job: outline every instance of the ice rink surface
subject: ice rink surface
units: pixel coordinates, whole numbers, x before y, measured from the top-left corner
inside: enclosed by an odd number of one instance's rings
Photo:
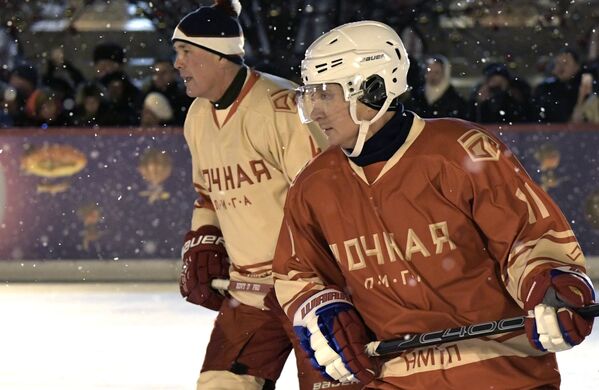
[[[197,377],[215,313],[184,302],[180,297],[177,284],[11,284],[0,285],[0,390],[34,390],[93,390],[97,389],[124,390],[144,389],[179,390],[194,390]],[[599,325],[595,325],[594,333],[582,345],[557,355],[562,374],[562,390],[599,390]],[[294,361],[290,359],[276,388],[284,390],[296,390]]]

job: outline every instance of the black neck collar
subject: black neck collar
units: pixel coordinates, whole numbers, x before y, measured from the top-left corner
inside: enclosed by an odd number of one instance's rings
[[[247,74],[248,69],[246,66],[242,66],[225,92],[221,98],[215,102],[211,102],[216,110],[227,109],[235,101],[239,94],[245,82]]]
[[[359,166],[363,167],[374,163],[389,160],[404,143],[408,135],[413,122],[414,116],[412,112],[403,110],[403,107],[400,103],[397,111],[393,117],[375,134],[365,142],[363,149],[359,156],[355,157],[349,159]]]

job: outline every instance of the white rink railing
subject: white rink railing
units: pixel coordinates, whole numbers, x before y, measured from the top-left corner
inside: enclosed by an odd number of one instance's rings
[[[120,260],[67,260],[29,261],[10,261],[0,260],[0,281],[5,282],[124,282],[129,281],[152,282],[162,282],[177,281],[180,269],[180,259],[157,259],[139,260],[118,259]],[[599,282],[599,257],[595,256],[587,258],[588,273],[592,279]]]

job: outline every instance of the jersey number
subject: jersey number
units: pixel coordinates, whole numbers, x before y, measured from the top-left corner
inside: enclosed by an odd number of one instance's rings
[[[537,213],[533,208],[530,201],[532,199],[542,219],[549,217],[549,212],[539,197],[530,186],[528,183],[525,183],[525,189],[526,193],[519,188],[517,189],[516,194],[517,198],[526,204],[528,209],[528,220],[529,224],[534,224],[537,220]]]

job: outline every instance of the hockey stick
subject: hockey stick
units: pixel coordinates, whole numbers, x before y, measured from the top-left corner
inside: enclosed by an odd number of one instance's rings
[[[215,279],[211,281],[211,285],[214,289],[230,291],[244,291],[253,292],[268,293],[273,286],[268,284],[233,281],[225,279]]]
[[[370,356],[381,356],[394,354],[414,348],[418,348],[450,342],[457,341],[504,333],[512,331],[519,330],[524,328],[525,316],[516,317],[464,326],[419,334],[409,334],[402,338],[380,341],[369,342],[366,346],[366,353]],[[599,317],[599,304],[593,304],[582,308],[574,309],[577,313],[586,318]]]

